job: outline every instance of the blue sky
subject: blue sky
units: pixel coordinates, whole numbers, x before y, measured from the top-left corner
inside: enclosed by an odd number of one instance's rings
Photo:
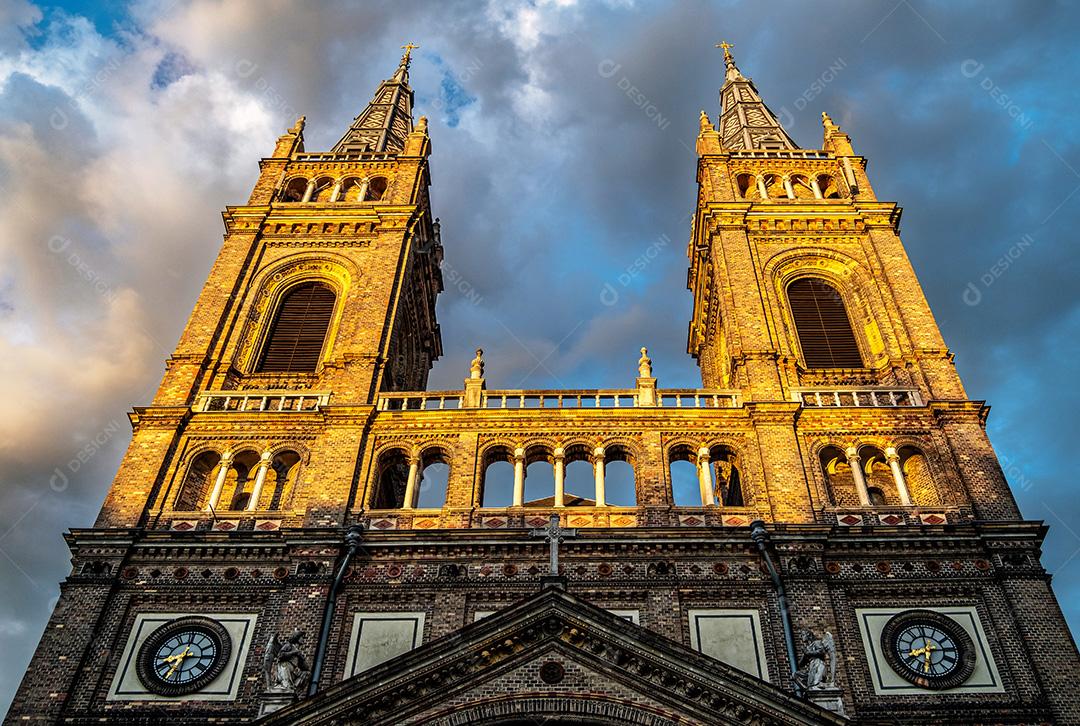
[[[403,42],[419,42],[412,73],[418,112],[431,118],[433,203],[444,229],[447,289],[438,303],[446,354],[432,373],[431,388],[457,388],[477,344],[485,348],[491,387],[624,387],[632,385],[639,346],[648,345],[662,386],[689,388],[701,380],[684,347],[690,307],[684,254],[695,193],[693,144],[701,108],[716,116],[722,65],[714,43],[729,39],[740,66],[804,147],[820,144],[820,111],[828,111],[868,159],[877,196],[904,205],[902,236],[971,397],[992,403],[988,429],[1025,514],[1052,525],[1044,557],[1070,623],[1080,622],[1080,526],[1072,473],[1080,329],[1073,244],[1080,219],[1080,153],[1077,128],[1080,8],[1063,2],[929,3],[916,0],[814,3],[578,2],[299,3],[276,0],[44,3],[0,0],[0,350],[0,389],[7,411],[0,425],[0,571],[0,630],[6,646],[0,665],[0,702],[11,697],[68,569],[63,529],[91,524],[128,441],[127,409],[147,403],[221,242],[220,209],[246,200],[260,159],[298,115],[306,114],[308,149],[328,148],[396,64]]]

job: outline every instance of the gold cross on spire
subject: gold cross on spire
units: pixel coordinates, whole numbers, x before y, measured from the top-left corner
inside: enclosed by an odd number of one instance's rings
[[[730,48],[734,47],[733,44],[727,43],[726,41],[722,41],[722,42],[716,45],[715,47],[723,49],[725,62],[733,61],[733,57],[730,52]]]
[[[405,50],[403,60],[407,62],[410,60],[411,51],[420,47],[420,46],[410,42],[400,47]]]

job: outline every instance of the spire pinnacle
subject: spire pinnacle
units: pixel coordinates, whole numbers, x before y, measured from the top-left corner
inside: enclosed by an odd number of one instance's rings
[[[763,102],[752,81],[744,76],[737,67],[730,51],[733,45],[724,41],[715,46],[723,50],[726,69],[724,82],[720,92],[721,115],[717,128],[721,136],[721,147],[728,149],[794,149],[798,147],[782,127],[776,117]]]
[[[411,60],[411,52],[420,46],[410,42],[402,46],[405,52],[393,76],[380,84],[372,99],[362,113],[356,117],[348,130],[332,149],[332,153],[384,152],[400,154],[404,151],[406,138],[413,129],[412,109],[413,93],[409,85],[408,71]]]

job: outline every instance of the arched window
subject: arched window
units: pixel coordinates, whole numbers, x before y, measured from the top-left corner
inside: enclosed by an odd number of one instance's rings
[[[293,287],[282,297],[270,327],[257,368],[257,372],[311,373],[316,371],[333,311],[336,297],[333,291],[322,282],[306,282]]]
[[[204,451],[194,458],[189,465],[174,508],[183,511],[195,511],[208,494],[221,459],[221,455],[214,451]]]
[[[795,198],[802,199],[811,199],[816,198],[812,187],[806,176],[799,174],[795,174],[790,177],[790,179]]]
[[[885,506],[887,503],[886,496],[883,490],[877,487],[868,487],[867,492],[870,504],[873,506]]]
[[[532,446],[527,449],[525,459],[524,506],[531,507],[553,507],[555,502],[554,457],[553,452],[545,446]]]
[[[830,499],[833,505],[843,507],[861,507],[861,502],[845,452],[837,447],[829,446],[822,449],[819,456]]]
[[[378,201],[383,199],[388,185],[387,179],[383,177],[375,177],[370,180],[368,186],[365,201]]]
[[[290,180],[282,191],[281,197],[282,201],[289,202],[298,202],[302,201],[308,186],[308,179],[301,177]]]
[[[232,459],[219,503],[220,508],[225,508],[224,503],[228,502],[227,509],[235,511],[244,509],[247,505],[251,492],[260,458],[258,452],[248,450],[236,454]]]
[[[716,501],[724,506],[735,507],[745,506],[745,501],[737,455],[733,450],[726,446],[712,446],[710,453],[710,463],[712,467]]]
[[[590,459],[591,452],[587,446],[580,444],[574,444],[565,448],[565,459],[564,502],[565,506],[595,506],[595,484],[594,469]]]
[[[872,446],[865,446],[859,449],[860,464],[863,468],[864,476],[868,486],[867,491],[870,502],[873,506],[899,505],[900,501],[891,470],[887,462],[885,455],[879,448]]]
[[[636,505],[636,481],[633,457],[629,449],[620,445],[606,446],[604,457],[605,461],[605,503],[610,506],[622,506],[631,507]]]
[[[913,446],[905,446],[900,448],[898,452],[902,469],[911,499],[915,505],[928,506],[940,506],[940,498],[935,487],[926,455],[920,450]]]
[[[817,182],[823,198],[828,199],[838,199],[842,197],[841,192],[833,177],[829,175],[822,174],[817,177]]]
[[[702,503],[701,488],[696,453],[690,446],[680,445],[672,448],[669,452],[669,471],[671,482],[673,504],[677,506],[700,507]]]
[[[415,506],[419,508],[442,508],[445,504],[448,490],[450,469],[449,462],[449,455],[440,448],[426,450],[421,456],[421,469],[419,473],[417,500]]]
[[[334,180],[328,177],[317,179],[311,202],[330,203],[335,186]]]
[[[350,177],[343,181],[339,195],[339,202],[354,203],[362,201],[360,198],[360,193],[362,189],[362,182],[358,179],[354,177]]]
[[[834,287],[819,278],[801,278],[791,283],[787,290],[789,302],[805,363],[808,368],[856,368],[864,366],[842,297]]]
[[[405,491],[408,479],[409,465],[405,452],[398,450],[385,452],[379,457],[378,466],[378,476],[373,505],[375,509],[390,509],[401,508],[404,503]]]
[[[508,507],[513,505],[514,483],[514,454],[509,448],[502,446],[496,446],[486,452],[484,458],[484,467],[481,497],[481,507]]]
[[[739,195],[742,199],[752,200],[760,198],[756,177],[752,174],[745,173],[737,175],[737,184]]]
[[[286,505],[291,495],[299,468],[300,456],[295,451],[286,450],[278,453],[274,456],[267,474],[267,482],[260,497],[261,505],[257,504],[255,508],[260,509],[277,510]]]
[[[780,176],[775,174],[765,174],[762,178],[765,188],[766,193],[769,199],[787,199],[787,194],[786,189]]]

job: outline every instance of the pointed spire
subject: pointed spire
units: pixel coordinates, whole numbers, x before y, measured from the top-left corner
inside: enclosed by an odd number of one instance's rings
[[[364,111],[355,118],[349,129],[332,149],[333,153],[376,152],[403,153],[405,145],[405,139],[413,129],[412,111],[413,93],[409,85],[408,73],[411,62],[411,50],[420,47],[412,43],[401,46],[405,51],[397,69],[391,78],[382,82]]]
[[[725,80],[720,92],[721,112],[718,129],[721,135],[721,146],[730,150],[767,149],[792,149],[799,148],[782,127],[776,117],[763,102],[752,81],[744,76],[738,68],[730,51],[733,45],[723,42],[715,46],[724,50]]]

